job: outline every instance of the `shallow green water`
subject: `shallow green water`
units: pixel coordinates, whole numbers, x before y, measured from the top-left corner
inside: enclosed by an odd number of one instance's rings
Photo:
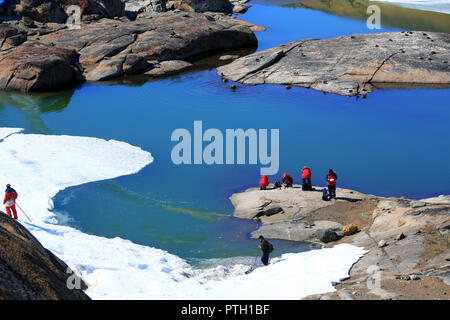
[[[122,237],[138,243],[163,249],[193,261],[205,258],[223,258],[257,253],[255,240],[249,240],[249,232],[257,227],[256,223],[231,218],[232,207],[227,198],[233,193],[258,184],[260,165],[186,165],[176,166],[171,162],[170,153],[174,143],[169,140],[172,130],[179,128],[193,129],[193,121],[202,119],[204,128],[232,129],[237,128],[280,128],[280,170],[277,181],[286,170],[298,181],[301,167],[305,165],[312,167],[314,185],[324,185],[325,172],[332,167],[339,174],[339,186],[383,196],[404,196],[418,199],[450,192],[449,149],[450,91],[446,89],[426,89],[378,90],[363,100],[351,99],[300,88],[286,89],[280,86],[239,87],[233,91],[215,73],[216,59],[200,61],[197,69],[177,76],[149,81],[136,77],[100,84],[87,83],[76,89],[56,94],[0,94],[0,126],[24,127],[29,132],[90,136],[125,141],[151,152],[156,161],[135,175],[74,187],[59,193],[55,199],[55,210],[61,223],[70,225],[88,233],[109,237]],[[269,30],[257,34],[260,50],[298,39],[316,37],[330,37],[345,34],[380,31],[366,29],[365,21],[304,8],[264,5],[256,3],[242,19],[266,26]],[[307,246],[275,240],[276,253],[309,250]],[[384,27],[381,31],[398,30]]]

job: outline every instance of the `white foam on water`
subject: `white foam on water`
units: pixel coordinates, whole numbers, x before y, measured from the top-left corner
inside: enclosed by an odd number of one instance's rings
[[[450,0],[372,0],[370,1],[391,3],[397,5],[414,9],[439,12],[443,13],[450,14]]]
[[[0,157],[8,170],[0,170],[0,185],[10,183],[19,192],[18,204],[31,219],[31,224],[19,209],[19,221],[31,231],[43,245],[63,260],[85,280],[89,287],[86,292],[92,299],[299,299],[310,294],[333,291],[332,281],[336,282],[347,276],[350,267],[366,252],[362,249],[345,243],[331,248],[293,254],[285,254],[280,258],[272,259],[272,264],[266,267],[258,268],[246,276],[247,265],[237,264],[231,267],[219,266],[203,270],[194,269],[184,260],[163,250],[135,244],[119,237],[110,239],[87,234],[67,226],[56,225],[55,214],[50,211],[53,207],[52,198],[60,191],[71,186],[133,174],[153,162],[153,158],[149,152],[120,141],[83,137],[30,134],[22,134],[18,128],[0,128]]]

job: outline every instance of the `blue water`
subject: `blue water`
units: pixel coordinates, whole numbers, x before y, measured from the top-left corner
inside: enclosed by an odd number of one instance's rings
[[[307,165],[312,168],[314,185],[324,185],[324,175],[330,167],[339,175],[339,186],[381,196],[403,196],[411,198],[424,198],[449,193],[450,128],[450,89],[417,89],[377,90],[365,99],[347,98],[300,88],[287,89],[270,85],[250,87],[240,86],[234,91],[216,75],[214,66],[176,76],[153,81],[145,81],[137,77],[106,84],[84,84],[79,88],[56,94],[37,95],[10,93],[0,93],[0,126],[24,127],[29,132],[89,136],[125,141],[151,152],[156,161],[135,175],[69,188],[55,197],[55,207],[60,223],[71,225],[87,233],[110,237],[118,236],[140,244],[161,248],[187,259],[218,258],[257,254],[255,241],[249,238],[249,232],[257,227],[257,223],[231,218],[232,207],[227,198],[233,193],[258,184],[260,165],[172,165],[170,154],[175,143],[170,141],[171,132],[179,127],[193,131],[193,121],[202,120],[204,128],[232,129],[237,128],[280,128],[280,170],[277,181],[286,170],[298,181],[301,167]],[[258,33],[259,50],[302,38],[334,36],[368,31],[364,22],[331,15],[311,10],[255,5],[242,18],[268,27],[268,31]],[[275,240],[276,253],[307,250],[308,246]]]

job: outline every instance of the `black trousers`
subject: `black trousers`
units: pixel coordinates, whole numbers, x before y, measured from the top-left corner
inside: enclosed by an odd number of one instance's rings
[[[269,258],[269,254],[271,253],[267,252],[263,252],[261,259],[262,263],[267,266],[268,264]]]
[[[303,184],[306,184],[311,185],[311,178],[303,178],[305,179],[301,179],[303,180]]]
[[[332,198],[336,198],[336,186],[328,186],[328,190],[330,195],[331,195]]]

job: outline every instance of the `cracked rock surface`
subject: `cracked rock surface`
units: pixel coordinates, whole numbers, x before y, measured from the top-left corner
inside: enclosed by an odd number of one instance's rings
[[[297,41],[262,51],[243,57],[217,69],[217,73],[224,78],[249,85],[268,84],[293,85],[346,96],[367,95],[377,84],[438,85],[450,86],[450,34],[429,32],[413,31],[409,32],[395,32],[364,34],[358,34],[327,39],[309,39]]]
[[[160,75],[166,70],[170,73],[174,72],[173,62],[170,69],[165,61],[182,61],[196,55],[236,48],[257,46],[257,39],[252,30],[258,26],[220,13],[172,12],[165,12],[148,19],[144,18],[133,21],[124,21],[112,19],[103,19],[83,25],[77,30],[62,29],[51,31],[43,35],[26,34],[14,26],[0,23],[0,38],[2,42],[0,53],[0,90],[11,91],[49,91],[60,87],[74,85],[76,81],[85,80],[97,81],[115,78],[129,74],[136,74],[148,72],[153,68],[159,68],[153,73]]]

